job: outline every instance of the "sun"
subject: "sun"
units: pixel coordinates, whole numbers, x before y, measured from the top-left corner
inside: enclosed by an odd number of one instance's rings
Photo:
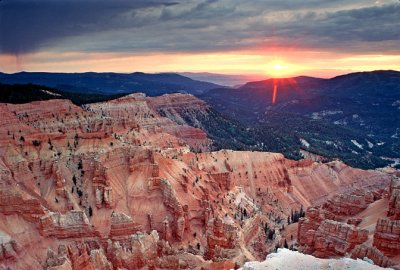
[[[274,77],[280,77],[284,76],[288,73],[289,69],[287,64],[284,63],[279,61],[280,62],[274,62],[270,63],[267,72],[268,75]]]

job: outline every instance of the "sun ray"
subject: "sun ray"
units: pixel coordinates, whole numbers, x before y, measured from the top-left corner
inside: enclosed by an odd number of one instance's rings
[[[276,100],[277,89],[277,85],[278,84],[274,83],[273,89],[272,104],[275,104]]]

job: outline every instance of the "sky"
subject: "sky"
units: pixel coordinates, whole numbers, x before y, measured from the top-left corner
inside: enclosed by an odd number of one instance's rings
[[[400,0],[191,0],[0,0],[0,71],[10,73],[23,71],[76,72],[96,71],[101,72],[211,72],[225,74],[258,75],[269,77],[284,77],[302,75],[329,77],[350,72],[384,69],[400,70]]]

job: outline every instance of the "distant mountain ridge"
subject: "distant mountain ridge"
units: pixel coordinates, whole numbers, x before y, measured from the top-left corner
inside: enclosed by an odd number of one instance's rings
[[[126,74],[122,73],[97,73],[93,72],[79,73],[60,73],[38,72],[20,72],[12,74],[0,73],[0,83],[7,84],[35,84],[49,87],[53,87],[66,92],[73,92],[99,94],[126,94],[136,92],[143,92],[150,96],[155,96],[163,94],[180,92],[194,94],[201,94],[208,90],[223,86],[212,83],[194,80],[178,74],[172,73],[167,73],[151,74],[139,72]]]
[[[214,89],[200,96],[219,112],[249,125],[259,128],[272,129],[291,141],[289,145],[293,152],[302,149],[328,157],[338,157],[355,166],[361,166],[365,168],[380,166],[390,163],[388,158],[399,165],[400,159],[400,72],[391,70],[351,73],[328,79],[324,79],[300,76],[292,78],[274,79],[247,83],[238,89]],[[272,102],[274,87],[276,85],[276,103]]]
[[[237,75],[223,74],[204,72],[182,72],[178,74],[194,79],[195,80],[205,81],[221,85],[233,87],[241,86],[250,81],[258,80],[262,78],[265,78],[265,76],[257,75]]]
[[[115,94],[111,95],[101,94],[80,93],[68,92],[64,92],[57,89],[39,85],[29,84],[4,84],[0,83],[0,103],[22,104],[31,102],[36,101],[40,101],[56,99],[67,99],[71,100],[74,104],[79,105],[90,103],[106,101],[124,96],[125,94]]]

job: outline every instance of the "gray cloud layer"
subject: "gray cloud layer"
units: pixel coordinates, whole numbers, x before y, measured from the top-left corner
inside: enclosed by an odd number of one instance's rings
[[[150,0],[114,0],[110,1],[78,0],[0,0],[0,52],[15,54],[44,50],[66,51],[137,52],[169,51],[186,52],[233,50],[256,47],[281,46],[309,47],[317,49],[328,49],[336,51],[381,52],[400,52],[400,2],[393,0],[378,4],[374,1],[356,0],[351,1],[341,0],[313,0],[291,1],[254,0],[250,1],[234,0],[178,0],[174,1]]]

